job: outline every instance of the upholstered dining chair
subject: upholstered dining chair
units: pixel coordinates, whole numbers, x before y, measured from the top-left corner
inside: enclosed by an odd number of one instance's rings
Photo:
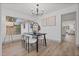
[[[40,25],[36,22],[35,22],[32,24],[32,28],[33,32],[40,33],[42,32],[40,32],[41,28]],[[40,40],[43,45],[44,47],[45,43],[44,36],[44,35],[37,37],[40,39],[39,42]]]
[[[24,34],[23,36],[22,34],[24,45],[25,49],[29,50],[28,51],[28,54],[30,49],[31,47],[32,49],[32,45],[35,44],[36,44],[37,40],[36,38],[30,35],[28,35]]]

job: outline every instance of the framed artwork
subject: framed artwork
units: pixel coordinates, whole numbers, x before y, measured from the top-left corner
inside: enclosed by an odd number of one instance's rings
[[[49,17],[44,17],[42,21],[43,26],[56,26],[56,16],[47,16]]]
[[[47,19],[47,26],[56,26],[56,16],[49,16],[51,17],[47,17],[46,21]]]
[[[16,25],[15,23],[17,19],[17,17],[7,16],[6,17],[6,34],[9,35],[13,34],[13,35],[17,34],[21,34],[21,25],[20,24]]]

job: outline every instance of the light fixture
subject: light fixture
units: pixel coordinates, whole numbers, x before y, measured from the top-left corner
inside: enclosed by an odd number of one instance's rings
[[[39,8],[39,4],[36,4],[36,7],[33,11],[32,9],[32,13],[34,16],[43,15],[44,14],[44,10],[40,10]]]

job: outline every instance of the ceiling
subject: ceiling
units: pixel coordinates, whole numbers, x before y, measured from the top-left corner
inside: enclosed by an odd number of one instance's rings
[[[32,11],[31,13],[32,9],[34,9],[36,7],[36,3],[4,3],[2,4],[3,8],[13,9],[12,10],[22,13],[29,15],[32,15]],[[39,3],[39,8],[42,10],[44,10],[45,14],[53,12],[67,7],[74,5],[76,3]]]

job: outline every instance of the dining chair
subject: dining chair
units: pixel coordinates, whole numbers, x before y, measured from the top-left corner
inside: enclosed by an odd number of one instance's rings
[[[45,46],[45,44],[44,35],[42,35],[38,37],[42,45]],[[47,43],[46,42],[46,44],[47,44]]]
[[[36,22],[34,22],[32,26],[32,29],[33,33],[40,33],[41,28],[39,24]],[[45,42],[44,38],[47,38],[43,35],[42,35],[38,37],[39,39],[39,41],[41,41],[41,43],[39,42],[40,45],[42,42],[43,45],[44,46],[45,46]],[[47,44],[47,43],[46,42],[46,44]]]
[[[26,49],[28,50],[28,54],[29,52],[29,51],[33,44],[36,44],[37,40],[35,37],[28,35],[24,34],[23,37],[24,40],[23,40],[25,48]]]

